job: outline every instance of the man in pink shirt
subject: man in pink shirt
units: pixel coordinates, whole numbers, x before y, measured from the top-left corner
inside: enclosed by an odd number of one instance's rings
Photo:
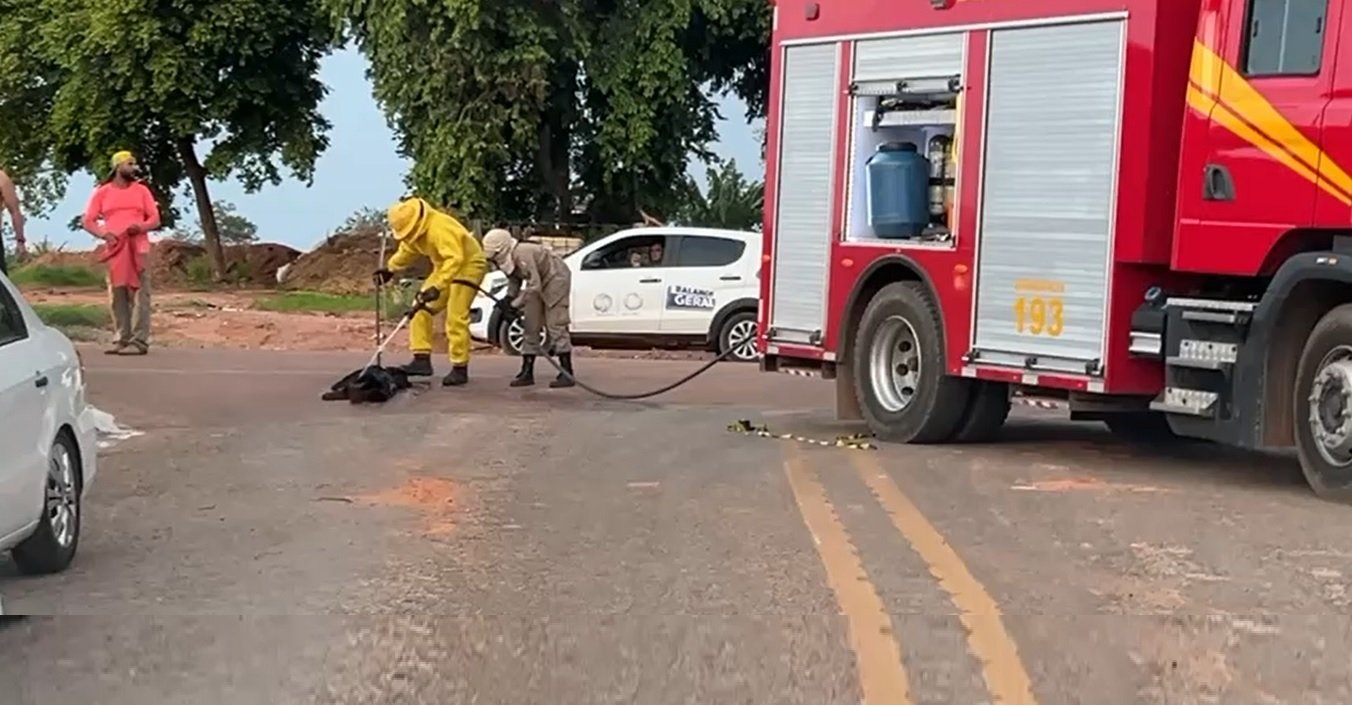
[[[15,186],[8,174],[0,169],[0,201],[9,213],[14,231],[15,254],[20,263],[24,258],[26,253],[25,222]],[[3,243],[0,241],[0,272],[8,273]]]
[[[118,337],[115,346],[105,352],[116,355],[143,355],[148,353],[150,328],[150,290],[145,270],[146,258],[150,251],[149,233],[161,226],[158,208],[152,192],[138,179],[139,167],[130,151],[118,151],[111,159],[112,174],[109,180],[97,187],[90,199],[83,218],[83,229],[106,243],[101,258],[107,265],[111,309]]]

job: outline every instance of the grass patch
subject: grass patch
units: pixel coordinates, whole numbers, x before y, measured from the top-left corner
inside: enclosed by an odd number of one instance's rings
[[[210,259],[205,255],[200,255],[188,261],[185,266],[185,275],[190,289],[194,291],[206,291],[211,289],[215,283],[213,269]]]
[[[363,295],[341,295],[313,292],[288,292],[260,297],[254,301],[254,308],[269,311],[297,313],[332,313],[336,314],[374,311],[374,297]]]
[[[11,274],[11,280],[19,287],[102,287],[105,283],[103,275],[92,267],[77,265],[42,265],[37,264],[18,267]]]
[[[108,327],[111,322],[111,315],[107,308],[90,304],[65,304],[39,303],[33,305],[35,312],[48,325],[64,331],[83,329],[100,329]]]

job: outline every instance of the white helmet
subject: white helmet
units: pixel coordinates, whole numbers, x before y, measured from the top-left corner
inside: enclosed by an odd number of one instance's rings
[[[506,229],[492,229],[485,234],[482,244],[486,258],[496,263],[505,274],[510,274],[513,268],[512,259],[509,257],[516,244],[515,238]]]

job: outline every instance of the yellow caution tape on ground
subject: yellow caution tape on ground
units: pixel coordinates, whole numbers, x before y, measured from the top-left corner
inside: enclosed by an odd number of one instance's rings
[[[767,427],[753,425],[750,420],[740,420],[727,426],[728,431],[745,435],[784,440],[791,440],[821,446],[853,449],[858,450],[876,450],[878,447],[866,440],[871,436],[864,434],[855,434],[839,435],[832,441],[811,438],[793,434],[774,434]]]

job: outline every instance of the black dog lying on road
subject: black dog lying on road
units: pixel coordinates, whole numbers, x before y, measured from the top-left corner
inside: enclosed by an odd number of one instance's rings
[[[398,392],[412,387],[407,374],[402,369],[391,367],[372,366],[365,369],[354,370],[332,385],[330,390],[324,393],[320,399],[327,401],[347,400],[354,404],[365,403],[381,403],[392,399]]]

